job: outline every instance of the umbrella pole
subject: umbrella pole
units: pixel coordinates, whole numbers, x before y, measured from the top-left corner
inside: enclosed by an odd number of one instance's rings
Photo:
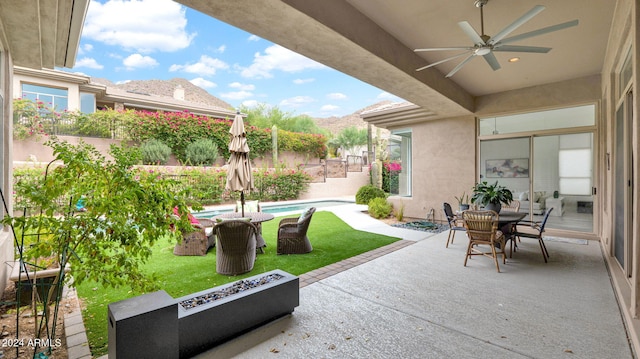
[[[245,197],[244,199],[244,191],[241,191],[241,207],[242,217],[246,216],[244,214]]]

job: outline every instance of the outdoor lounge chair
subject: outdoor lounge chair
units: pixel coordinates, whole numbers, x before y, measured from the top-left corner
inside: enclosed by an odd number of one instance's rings
[[[462,212],[462,216],[469,240],[464,263],[466,267],[468,258],[475,255],[481,255],[493,258],[497,271],[500,272],[498,260],[498,254],[502,253],[503,259],[503,264],[506,263],[505,238],[502,232],[498,231],[498,214],[493,211],[475,211],[470,210]],[[489,246],[488,252],[484,246]]]
[[[278,226],[277,241],[277,254],[302,254],[311,252],[313,248],[307,236],[307,231],[311,221],[313,213],[316,211],[315,207],[310,207],[297,218],[285,218],[281,220]]]
[[[192,256],[196,255],[200,256],[204,256],[210,248],[215,246],[215,236],[213,233],[213,221],[206,219],[199,219],[197,223],[191,223],[194,229],[192,232],[184,233],[181,242],[176,244],[173,251],[174,255],[185,256]]]
[[[252,271],[256,257],[256,242],[257,228],[251,222],[244,220],[227,220],[214,225],[214,233],[217,241],[216,250],[216,271],[221,274],[228,275],[236,275]]]
[[[453,211],[449,203],[445,202],[443,205],[443,210],[447,219],[450,228],[446,244],[446,248],[448,248],[449,243],[453,243],[456,231],[464,231],[466,230],[463,223],[461,219],[454,215]]]

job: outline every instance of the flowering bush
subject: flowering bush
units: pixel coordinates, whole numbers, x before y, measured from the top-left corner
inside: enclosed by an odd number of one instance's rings
[[[383,162],[382,179],[382,189],[389,193],[394,194],[399,194],[399,174],[402,169],[401,164],[397,162]]]
[[[159,166],[137,166],[138,178],[159,177],[170,179],[174,181],[176,190],[184,194],[188,204],[218,204],[236,199],[238,193],[231,193],[225,189],[227,172],[220,167],[181,167]],[[295,199],[308,188],[311,176],[305,172],[297,169],[278,170],[270,170],[258,169],[253,171],[254,177],[254,191],[247,195],[248,199],[256,199],[264,201],[274,201]],[[34,186],[43,177],[44,168],[20,167],[14,170],[14,183],[28,183]],[[22,185],[13,185],[17,189],[14,193],[14,201],[17,209],[28,205],[25,200],[26,194],[19,189],[28,187]]]

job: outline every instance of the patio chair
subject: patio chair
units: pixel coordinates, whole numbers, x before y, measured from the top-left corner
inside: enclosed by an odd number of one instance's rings
[[[553,207],[549,207],[546,211],[542,220],[538,222],[534,221],[521,221],[517,223],[515,231],[511,234],[511,238],[521,238],[523,237],[528,238],[537,239],[545,262],[546,263],[548,262],[549,254],[547,249],[544,243],[542,235],[545,230],[545,226]],[[522,228],[523,227],[529,228],[533,231],[528,232],[522,231],[518,227]]]
[[[182,240],[175,245],[173,253],[180,256],[193,256],[195,255],[202,256],[206,255],[209,249],[215,246],[215,236],[213,233],[213,221],[206,219],[197,219],[191,216],[189,218],[193,227],[193,231],[184,233],[182,235]]]
[[[307,232],[314,212],[316,211],[315,207],[310,207],[297,218],[285,218],[280,221],[278,226],[277,241],[277,254],[302,254],[311,252],[313,248],[307,236]]]
[[[502,204],[501,209],[501,211],[508,211],[515,212],[519,212],[520,206],[520,201],[516,200],[512,200],[508,205]]]
[[[448,248],[449,243],[453,243],[456,231],[464,231],[466,230],[463,223],[461,219],[455,216],[449,203],[445,202],[443,205],[443,210],[447,219],[450,228],[446,244],[446,248]]]
[[[217,243],[216,248],[216,271],[221,274],[233,276],[251,271],[253,268],[256,257],[256,239],[257,229],[251,222],[244,220],[229,220],[218,223],[214,226],[214,231]]]
[[[467,261],[471,256],[478,255],[486,256],[494,260],[497,271],[500,272],[498,260],[498,254],[502,253],[504,265],[506,263],[505,242],[505,238],[501,231],[497,231],[499,215],[493,211],[473,211],[469,210],[462,213],[462,219],[463,219],[469,241],[465,258],[464,265],[467,266]],[[489,246],[488,252],[483,246]]]

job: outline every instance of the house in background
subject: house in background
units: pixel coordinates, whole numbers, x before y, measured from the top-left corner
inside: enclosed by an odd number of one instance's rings
[[[61,0],[39,1],[37,7],[32,1],[12,0],[3,0],[0,4],[0,108],[0,121],[2,129],[0,133],[0,185],[9,213],[14,209],[11,202],[13,166],[12,139],[12,109],[14,66],[36,69],[60,67],[72,68],[74,65],[82,29],[89,2],[88,0]],[[6,286],[10,270],[7,264],[14,260],[14,240],[10,229],[4,227],[0,235],[0,295]],[[3,210],[0,216],[4,217],[6,213]]]
[[[107,108],[119,110],[136,110],[174,112],[180,112],[187,111],[197,115],[203,115],[215,118],[232,119],[236,112],[232,109],[185,100],[189,94],[184,92],[191,91],[179,85],[173,89],[173,97],[148,94],[137,91],[128,91],[96,81],[85,75],[49,69],[36,69],[18,66],[14,66],[13,85],[13,98],[22,98],[43,102],[45,106],[52,108],[59,112],[67,110],[88,113],[92,113],[99,109]],[[13,162],[48,162],[54,158],[51,149],[44,145],[45,138],[33,138],[13,141]],[[82,139],[106,154],[110,145],[119,143],[121,139],[99,139],[86,137]],[[58,136],[71,143],[76,143],[80,138],[73,136]],[[168,81],[162,84],[167,85]]]
[[[548,234],[592,239],[601,246],[613,279],[620,307],[636,352],[640,352],[640,182],[637,177],[640,166],[640,143],[636,110],[640,105],[636,88],[639,83],[640,2],[632,0],[541,0],[546,10],[525,20],[518,21],[536,5],[526,1],[476,0],[445,1],[407,0],[400,5],[384,0],[331,0],[319,1],[287,0],[260,2],[249,0],[175,0],[180,3],[273,42],[409,101],[408,105],[363,114],[367,122],[390,129],[402,168],[398,192],[391,200],[403,203],[405,216],[423,218],[431,207],[441,213],[442,203],[455,201],[454,197],[470,190],[478,180],[499,181],[516,191],[530,214],[553,206],[554,220]],[[512,30],[502,38],[516,37],[515,45],[552,48],[548,53],[499,52],[481,45],[482,35],[496,36],[505,28]],[[576,19],[579,25],[536,36],[519,36]],[[413,51],[418,48],[463,47],[453,51]],[[468,61],[459,56],[467,45]],[[468,20],[472,30],[457,23]]]
[[[35,101],[39,100],[52,107],[57,111],[72,110],[79,110],[84,113],[91,113],[101,108],[109,108],[119,110],[127,109],[172,112],[181,112],[185,110],[198,115],[204,115],[219,118],[233,118],[236,110],[229,108],[224,108],[185,100],[185,88],[177,85],[172,97],[162,96],[139,92],[127,91],[92,80],[90,76],[49,69],[35,69],[16,66],[14,70],[13,85],[13,98],[27,98]]]

